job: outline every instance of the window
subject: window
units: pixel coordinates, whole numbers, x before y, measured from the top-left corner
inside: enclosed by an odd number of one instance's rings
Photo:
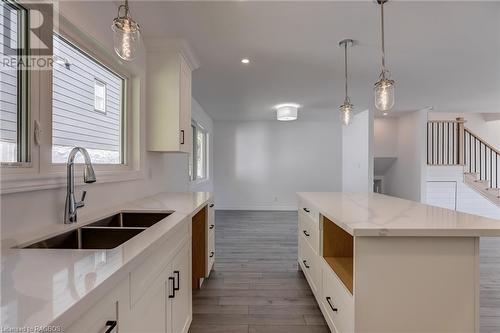
[[[192,123],[193,144],[192,155],[190,159],[189,168],[190,177],[191,181],[199,181],[204,180],[208,178],[208,133],[202,126],[195,122]]]
[[[28,93],[27,89],[28,83],[28,70],[19,69],[16,65],[19,58],[23,55],[27,54],[28,44],[26,36],[27,32],[27,10],[15,3],[4,1],[0,1],[0,47],[2,50],[2,63],[0,66],[0,162],[5,163],[28,162],[29,158],[28,153],[29,149],[28,130]]]
[[[124,123],[125,79],[110,69],[68,40],[54,33],[53,39],[54,55],[59,61],[55,62],[53,70],[52,157],[52,163],[65,163],[70,150],[76,146],[87,148],[94,164],[124,164],[124,150],[123,127]]]
[[[95,79],[94,84],[94,107],[96,111],[102,112],[106,112],[106,84],[103,82],[97,79]]]

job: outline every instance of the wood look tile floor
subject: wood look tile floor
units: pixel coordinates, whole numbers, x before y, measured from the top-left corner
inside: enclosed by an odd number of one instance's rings
[[[297,265],[297,212],[247,211],[216,211],[216,261],[211,275],[200,290],[193,291],[193,320],[189,333],[325,333],[329,331],[305,278]],[[481,280],[480,299],[481,333],[500,333],[500,239],[481,239]]]
[[[329,332],[315,299],[297,263],[297,212],[243,211],[216,211],[216,261],[210,278],[204,282],[202,289],[193,291],[193,320],[189,333],[325,333]]]

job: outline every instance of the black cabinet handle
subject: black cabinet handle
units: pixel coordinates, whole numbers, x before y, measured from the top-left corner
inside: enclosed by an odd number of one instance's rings
[[[108,322],[107,320],[105,326],[109,328],[104,332],[107,333],[111,333],[113,329],[117,326],[117,321],[113,320],[109,320]]]
[[[183,130],[179,131],[181,132],[181,140],[180,144],[184,144],[185,142],[185,131]]]
[[[303,260],[304,266],[308,269],[311,267],[308,265],[306,260]]]
[[[210,208],[214,207],[214,204],[213,203],[209,205]]]
[[[172,281],[172,295],[169,294],[168,298],[175,298],[175,278],[173,277],[169,277],[168,280],[171,281]]]
[[[210,257],[211,259],[214,255],[214,253],[212,250],[210,253]]]
[[[213,229],[214,227],[213,223],[212,225],[209,226],[209,229]]]
[[[303,208],[304,211],[308,213],[310,212],[310,209],[306,208]]]
[[[333,310],[331,311],[338,312],[338,309],[331,304],[331,297],[326,297],[327,302],[331,308]]]
[[[310,235],[306,230],[303,230],[304,235],[307,237],[311,236]]]
[[[180,288],[180,271],[174,271],[174,275],[176,275],[177,279],[176,278],[177,282],[177,286],[176,287],[174,282],[174,291],[178,291]]]

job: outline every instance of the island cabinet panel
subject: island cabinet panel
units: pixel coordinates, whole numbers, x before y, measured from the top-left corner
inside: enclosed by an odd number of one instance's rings
[[[306,212],[299,210],[298,218],[299,222],[298,232],[300,236],[304,236],[306,240],[316,254],[320,253],[319,252],[319,224],[318,219],[314,220],[311,215]]]
[[[479,239],[472,237],[356,237],[355,262],[355,324],[356,332],[451,332],[479,332],[478,304],[479,300]]]
[[[314,294],[320,293],[320,284],[321,272],[319,263],[319,258],[313,250],[307,241],[306,236],[299,234],[298,255],[299,264],[304,273],[309,284]]]
[[[348,290],[340,280],[335,273],[333,275],[329,265],[325,263],[322,270],[322,294],[320,304],[327,322],[334,331],[341,332],[354,332],[354,299]]]

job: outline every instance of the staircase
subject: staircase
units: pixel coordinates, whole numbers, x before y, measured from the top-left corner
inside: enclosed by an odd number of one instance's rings
[[[435,166],[448,166],[459,165],[464,167],[464,183],[479,193],[500,208],[500,170],[499,166],[500,160],[500,151],[491,145],[485,140],[465,127],[463,118],[458,118],[453,121],[428,121],[427,128],[427,164]]]

